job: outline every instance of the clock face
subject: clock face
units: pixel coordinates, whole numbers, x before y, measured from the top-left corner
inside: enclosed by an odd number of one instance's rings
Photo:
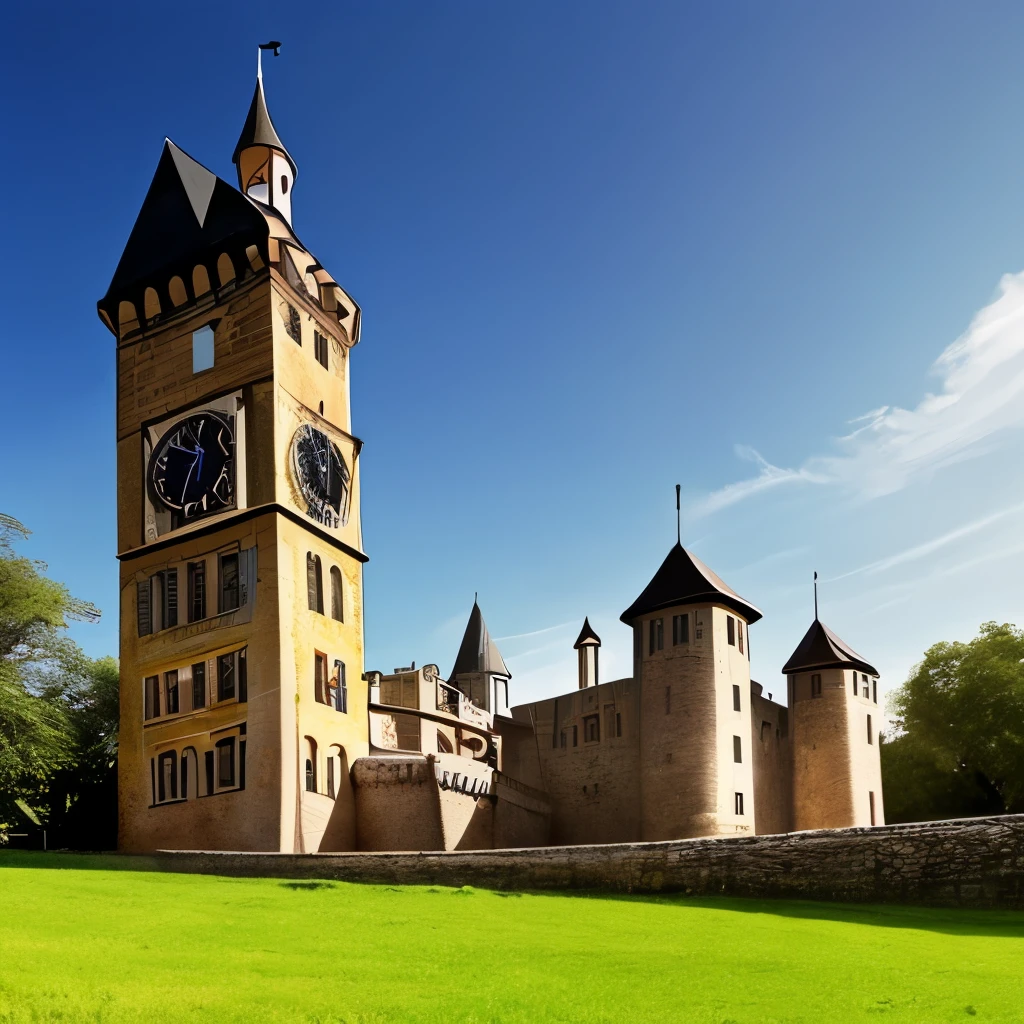
[[[149,463],[149,481],[151,493],[157,503],[171,512],[174,527],[231,506],[234,500],[234,442],[231,425],[226,417],[209,410],[187,416],[173,425],[161,438],[154,450]]]
[[[338,527],[347,519],[347,502],[349,490],[350,473],[337,445],[323,432],[308,424],[303,424],[295,433],[292,443],[293,469],[309,516],[324,525]]]

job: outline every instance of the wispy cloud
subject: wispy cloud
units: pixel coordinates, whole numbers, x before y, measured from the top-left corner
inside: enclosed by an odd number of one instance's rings
[[[863,573],[872,574],[884,571],[895,566],[923,558],[963,538],[976,533],[1009,516],[1024,512],[1024,503],[1020,503],[980,518],[921,544],[912,547],[893,555],[872,562],[834,577],[824,582],[833,582]]]
[[[749,446],[737,445],[735,451],[738,457],[755,463],[759,467],[760,473],[755,477],[729,484],[710,494],[691,509],[694,515],[707,515],[749,498],[761,492],[785,484],[802,482],[827,483],[827,478],[806,468],[798,469],[784,469],[773,465],[763,458],[757,450]]]
[[[773,466],[752,448],[737,448],[737,454],[758,463],[759,475],[730,484],[710,494],[693,508],[696,514],[711,513],[785,483],[807,481],[837,484],[868,499],[900,490],[913,480],[949,464],[978,456],[994,445],[997,434],[1024,426],[1024,272],[1002,277],[997,298],[977,313],[965,333],[944,350],[930,369],[941,383],[936,393],[927,393],[912,410],[886,404],[851,421],[857,428],[835,440],[840,452],[810,457],[796,470]]]
[[[511,641],[543,634],[566,628],[573,625],[574,621],[570,621],[564,623],[528,632],[500,637],[492,638],[497,642]]]

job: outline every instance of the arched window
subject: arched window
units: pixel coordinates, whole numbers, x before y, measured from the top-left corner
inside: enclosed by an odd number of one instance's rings
[[[195,266],[192,275],[193,293],[197,298],[209,292],[211,288],[209,274],[205,266],[201,264]]]
[[[235,270],[232,262],[228,254],[223,253],[218,257],[217,264],[217,269],[219,281],[222,287],[235,279]]]
[[[144,295],[144,313],[147,320],[158,316],[161,311],[160,301],[157,293],[155,289],[151,287],[146,287]]]
[[[330,571],[331,583],[331,617],[340,622],[344,622],[344,617],[342,579],[340,569],[336,566],[332,566]]]
[[[139,327],[136,310],[133,303],[126,301],[120,301],[118,309],[119,330],[124,333],[128,330]]]
[[[317,746],[316,741],[312,738],[307,736],[305,739],[305,760],[304,764],[305,772],[305,791],[314,793],[317,792]]]
[[[186,304],[188,299],[183,280],[180,276],[175,275],[170,280],[168,287],[169,294],[172,304],[176,307]]]
[[[199,779],[197,753],[194,747],[188,746],[182,751],[180,761],[181,787],[181,799],[187,799],[199,797]]]
[[[159,755],[157,777],[159,802],[176,799],[178,794],[177,779],[177,755],[175,751],[167,751]]]
[[[281,175],[281,192],[282,196],[287,194],[288,190],[288,179],[287,175]]]
[[[320,557],[307,551],[307,587],[308,609],[323,614],[324,610],[322,568],[322,563]]]

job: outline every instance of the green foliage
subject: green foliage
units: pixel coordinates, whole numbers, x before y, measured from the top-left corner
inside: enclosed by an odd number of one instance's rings
[[[24,526],[9,516],[0,515],[0,833],[4,832],[3,822],[48,819],[52,803],[51,783],[62,773],[81,778],[86,785],[99,762],[109,765],[116,750],[117,666],[113,659],[89,660],[65,633],[69,620],[95,621],[100,613],[91,605],[73,597],[63,585],[47,577],[45,564],[17,555],[15,544],[30,534]]]
[[[976,1019],[1020,1023],[1024,913],[822,904],[787,901],[604,896],[584,893],[498,893],[480,889],[217,877],[154,871],[146,858],[87,857],[0,852],[0,1021],[207,1022],[318,1022],[334,1024],[640,1024],[819,1023],[880,1020],[918,1024]]]
[[[967,643],[945,641],[930,648],[904,685],[891,695],[888,708],[894,717],[897,737],[881,748],[887,820],[896,821],[1024,811],[1024,663],[1024,632],[1011,624],[983,623],[978,637]]]

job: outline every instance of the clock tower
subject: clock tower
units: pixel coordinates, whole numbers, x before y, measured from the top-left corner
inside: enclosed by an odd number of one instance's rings
[[[119,845],[123,850],[186,849],[312,851],[354,849],[355,814],[349,764],[368,752],[366,684],[363,680],[362,544],[359,496],[360,441],[353,433],[350,411],[350,358],[359,339],[360,309],[293,230],[292,192],[298,167],[273,127],[260,74],[233,158],[239,176],[237,189],[166,139],[152,181],[107,292],[98,304],[99,315],[116,339],[118,526],[120,573],[121,689],[119,773]]]

